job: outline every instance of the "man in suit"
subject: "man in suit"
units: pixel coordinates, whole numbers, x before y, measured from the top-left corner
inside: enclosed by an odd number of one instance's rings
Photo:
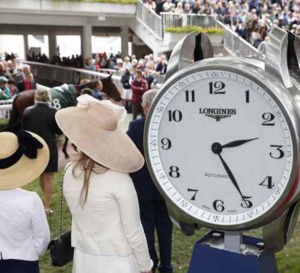
[[[36,83],[33,78],[33,74],[32,73],[28,73],[27,75],[26,73],[24,80],[19,81],[16,85],[19,92],[22,92],[28,90],[36,89]]]
[[[24,80],[25,79],[25,75],[27,75],[31,73],[31,71],[30,66],[25,64],[24,66],[23,64],[22,70],[23,71],[15,76],[15,81],[16,83]]]
[[[173,267],[171,264],[171,253],[172,231],[172,224],[167,210],[166,203],[156,188],[149,173],[146,163],[145,163],[142,169],[134,173],[130,174],[137,192],[137,194],[139,201],[141,220],[146,235],[150,256],[154,263],[152,271],[154,273],[157,267],[161,273],[172,273]],[[145,117],[130,122],[127,134],[132,140],[143,155],[144,155],[143,142],[143,135],[145,123]],[[150,89],[142,95],[142,105],[145,116],[147,115],[151,104],[158,91],[155,89]],[[157,230],[160,259],[158,257],[155,248],[155,230]]]
[[[133,120],[135,120],[140,113],[142,116],[143,117],[144,116],[141,104],[142,100],[142,96],[148,89],[148,83],[142,76],[142,71],[140,70],[136,70],[136,74],[134,79],[133,79],[131,83],[132,95],[132,106]]]
[[[153,74],[152,76],[149,72],[149,70],[150,69],[146,68],[144,70],[144,77],[146,80],[148,84],[148,89],[151,89],[152,82],[153,83],[155,84],[156,83],[156,79],[154,79]]]

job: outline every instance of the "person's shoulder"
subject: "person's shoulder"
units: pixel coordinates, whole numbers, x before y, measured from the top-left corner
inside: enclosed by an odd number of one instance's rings
[[[132,179],[130,177],[128,173],[121,172],[109,169],[105,174],[107,177],[108,175],[112,188],[116,188],[117,184],[118,186],[118,188],[126,185],[132,183]]]
[[[19,188],[21,189],[17,189],[16,194],[17,192],[18,198],[19,200],[24,199],[28,200],[26,202],[27,204],[29,201],[30,200],[37,201],[41,200],[41,199],[37,193],[32,191],[30,191],[23,189]]]
[[[69,168],[73,165],[74,167],[74,162],[72,161],[70,162],[68,162],[65,167],[64,170],[64,172],[67,172],[68,168],[70,170],[73,168]]]
[[[49,106],[50,110],[51,108],[53,112],[57,112],[57,109],[52,106]]]
[[[36,105],[31,105],[33,106],[29,106],[25,108],[24,113],[25,114],[29,112],[36,107],[34,106]]]
[[[130,122],[130,126],[134,128],[142,126],[145,124],[145,118],[139,118],[141,119],[136,119]]]

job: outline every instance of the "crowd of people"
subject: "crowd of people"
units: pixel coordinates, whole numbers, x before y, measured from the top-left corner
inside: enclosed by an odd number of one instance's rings
[[[24,65],[20,66],[16,58],[10,60],[1,60],[0,63],[0,100],[8,100],[12,98],[17,94],[24,91],[29,90],[36,89],[37,84],[34,78],[29,65]]]
[[[66,57],[60,57],[59,55],[55,55],[50,59],[48,58],[46,54],[42,54],[40,53],[36,54],[33,52],[29,55],[26,56],[28,61],[38,62],[52,64],[52,65],[56,65],[68,67],[81,68],[84,66],[84,63],[82,55],[78,55],[78,54]]]
[[[122,90],[119,90],[125,107],[128,112],[133,114],[133,119],[136,119],[140,113],[143,117],[142,105],[141,105],[143,93],[152,88],[156,88],[159,81],[161,81],[160,77],[166,73],[168,61],[167,56],[163,54],[155,59],[152,54],[146,55],[142,58],[137,58],[137,56],[133,54],[132,56],[127,56],[122,59],[118,53],[116,56],[110,55],[108,58],[105,52],[100,54],[95,54],[95,58],[94,61],[87,59],[85,62],[85,68],[91,70],[112,69],[121,76]]]
[[[275,26],[288,30],[300,35],[300,0],[232,0],[228,1],[224,0],[159,0],[144,0],[145,5],[159,14],[163,12],[183,14],[211,15],[222,22],[250,43],[257,48],[261,42],[268,41],[268,32]]]
[[[168,62],[166,55],[162,55],[154,60],[153,54],[146,55],[142,58],[138,59],[135,55],[128,56],[123,59],[118,55],[114,56],[112,55],[107,59],[106,54],[96,54],[94,64],[85,67],[86,69],[95,70],[102,68],[110,69],[110,68],[118,72],[121,78],[122,87],[120,91],[123,104],[128,112],[133,114],[133,119],[136,119],[139,115],[143,116],[142,105],[141,106],[143,93],[152,88],[156,88],[159,81],[160,81],[158,77],[163,76],[166,72]],[[25,65],[19,66],[15,57],[11,60],[4,60],[0,61],[0,100],[7,100],[12,98],[20,92],[28,90],[36,89],[37,84],[34,78],[29,65]],[[99,84],[96,84],[92,89],[92,95],[98,99],[102,99],[101,88]]]

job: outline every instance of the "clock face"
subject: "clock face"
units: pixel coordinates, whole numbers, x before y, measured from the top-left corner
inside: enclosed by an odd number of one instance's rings
[[[241,225],[260,218],[272,208],[282,196],[288,184],[292,169],[293,147],[290,129],[281,108],[265,89],[250,79],[234,72],[215,70],[207,70],[188,74],[162,90],[152,109],[151,116],[149,120],[147,134],[148,159],[151,165],[150,169],[157,183],[168,199],[185,213],[211,226],[232,226]]]

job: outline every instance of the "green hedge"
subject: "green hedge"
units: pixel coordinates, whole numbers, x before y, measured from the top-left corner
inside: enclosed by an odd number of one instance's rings
[[[165,32],[176,33],[186,33],[193,32],[193,31],[197,33],[202,33],[211,34],[222,35],[224,34],[224,30],[223,29],[215,28],[203,28],[195,26],[184,26],[186,27],[181,27],[165,28],[164,30]]]

